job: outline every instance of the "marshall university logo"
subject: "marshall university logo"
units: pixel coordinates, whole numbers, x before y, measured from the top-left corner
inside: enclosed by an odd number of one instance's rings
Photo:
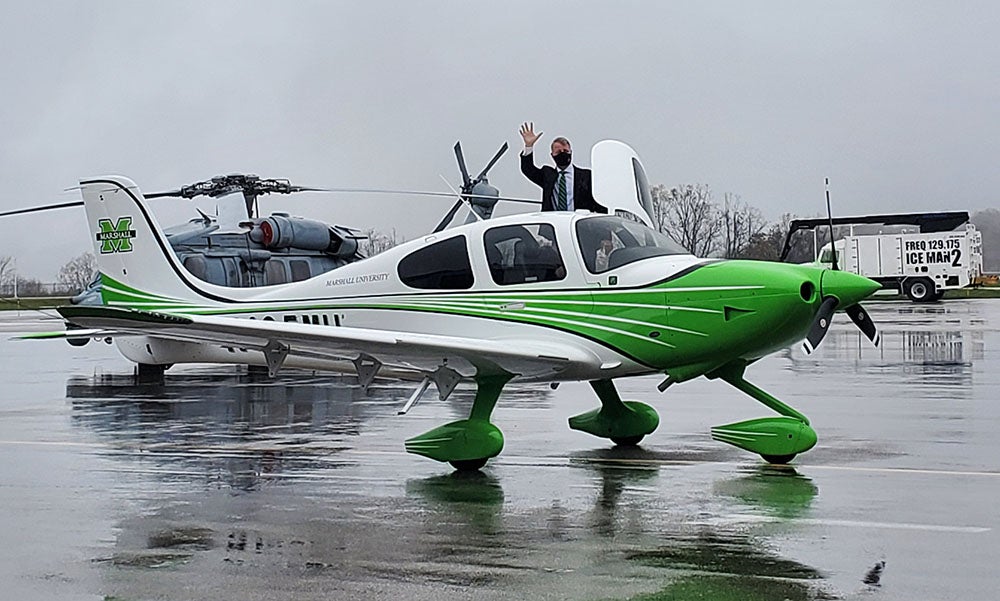
[[[132,216],[119,217],[114,223],[109,219],[99,219],[98,223],[100,230],[96,235],[96,239],[101,242],[101,254],[119,253],[130,252],[133,250],[131,239],[136,236],[135,230],[131,229],[132,221]]]

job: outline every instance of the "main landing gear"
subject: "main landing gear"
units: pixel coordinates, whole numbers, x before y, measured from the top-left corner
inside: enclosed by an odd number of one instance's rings
[[[480,376],[476,378],[477,390],[469,418],[449,423],[412,438],[405,441],[405,447],[408,452],[424,456],[442,462],[449,462],[457,471],[471,471],[481,469],[490,458],[497,456],[502,451],[504,440],[501,431],[489,421],[491,415],[503,387],[513,376],[504,375]]]
[[[780,414],[780,417],[761,418],[714,427],[711,431],[713,439],[730,444],[760,455],[765,461],[775,464],[787,464],[798,454],[809,450],[817,443],[817,433],[811,428],[808,418],[763,390],[743,379],[746,362],[729,364],[707,375],[711,379],[719,378]]]

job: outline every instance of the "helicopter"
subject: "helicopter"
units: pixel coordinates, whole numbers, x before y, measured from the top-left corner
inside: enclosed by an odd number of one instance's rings
[[[217,216],[209,215],[199,210],[199,216],[185,223],[164,228],[164,235],[183,266],[201,281],[228,287],[248,287],[267,286],[302,281],[365,258],[358,243],[368,237],[356,229],[279,212],[260,218],[258,200],[261,195],[312,192],[396,193],[389,190],[320,188],[292,185],[288,180],[263,178],[252,174],[231,174],[218,176],[170,191],[145,194],[146,199],[173,197],[189,199],[205,196],[217,199]],[[509,148],[506,141],[475,178],[470,177],[460,142],[453,148],[463,182],[456,201],[433,231],[438,232],[450,226],[464,203],[471,211],[464,223],[490,218],[500,197],[499,190],[488,183],[487,174]],[[95,278],[89,287],[71,299],[72,304],[102,304],[99,278]],[[423,193],[440,196],[445,194]]]
[[[164,236],[184,268],[202,282],[233,288],[248,288],[279,285],[307,280],[365,258],[360,242],[368,238],[360,230],[276,211],[265,217],[260,216],[259,197],[270,194],[292,194],[308,192],[399,193],[392,190],[306,187],[292,184],[287,180],[238,173],[217,176],[168,191],[145,194],[145,199],[210,197],[217,199],[216,216],[198,210],[199,216],[184,223],[164,228]],[[509,148],[506,141],[475,177],[470,176],[460,141],[453,148],[462,181],[460,189],[451,194],[405,191],[417,195],[458,197],[433,231],[440,232],[453,224],[463,205],[470,209],[464,223],[490,218],[501,197],[498,189],[488,183],[487,174]],[[101,277],[98,271],[87,288],[69,299],[72,305],[103,305]],[[169,365],[139,362],[136,367],[140,381],[159,380]],[[81,205],[81,201],[14,211],[0,216]],[[66,338],[72,346],[85,346],[91,338]],[[503,198],[516,202],[537,202],[526,199]]]
[[[205,196],[217,199],[217,215],[210,215],[198,210],[199,216],[185,223],[165,228],[164,235],[185,268],[202,281],[229,287],[255,287],[301,281],[365,257],[360,251],[358,230],[291,215],[286,212],[274,212],[264,218],[259,216],[258,197],[267,194],[288,194],[321,190],[289,184],[288,180],[263,178],[250,174],[229,174],[194,183],[172,191],[150,193],[147,198],[176,197],[190,199]],[[70,299],[72,304],[102,304],[99,278],[95,278],[90,287]]]

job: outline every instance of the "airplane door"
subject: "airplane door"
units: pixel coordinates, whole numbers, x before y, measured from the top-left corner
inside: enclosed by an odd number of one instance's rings
[[[593,195],[597,202],[607,208],[610,214],[641,222],[653,228],[653,203],[645,171],[635,151],[626,144],[615,140],[603,140],[594,146],[591,154]]]

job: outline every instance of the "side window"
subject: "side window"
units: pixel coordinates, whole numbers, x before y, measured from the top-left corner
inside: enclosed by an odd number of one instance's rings
[[[398,273],[402,282],[409,287],[425,289],[467,289],[472,287],[474,279],[468,255],[465,236],[455,236],[416,251],[402,259],[398,265]]]
[[[484,246],[491,275],[494,282],[501,285],[554,281],[562,280],[566,274],[552,225],[546,224],[531,224],[527,225],[504,226],[488,230],[484,236]]]
[[[267,285],[283,284],[287,282],[287,277],[284,264],[279,260],[272,258],[265,263],[265,280]]]
[[[289,264],[291,271],[292,281],[295,282],[306,280],[311,277],[310,267],[308,261],[299,259],[301,260],[291,260]]]
[[[225,285],[231,287],[239,287],[241,284],[241,278],[240,269],[236,259],[231,257],[225,257],[221,259],[225,270]]]
[[[205,258],[199,254],[195,254],[184,259],[183,265],[190,273],[199,279],[206,281],[208,277],[207,272],[207,268]]]

